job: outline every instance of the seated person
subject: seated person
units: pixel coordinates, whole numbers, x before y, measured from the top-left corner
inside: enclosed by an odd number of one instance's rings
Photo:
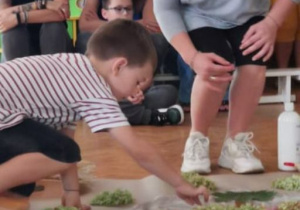
[[[154,125],[177,124],[183,123],[184,118],[184,114],[182,109],[179,105],[175,105],[177,101],[177,89],[171,85],[157,85],[152,87],[145,92],[145,96],[141,90],[127,100],[120,102],[121,108],[132,125]],[[85,31],[86,33],[79,34],[77,44],[77,49],[80,49],[79,52],[84,53],[88,39],[93,31],[102,26],[109,21],[116,19],[133,19],[134,13],[134,8],[140,7],[135,1],[129,0],[106,0],[102,1],[94,0],[87,0],[80,19],[79,24],[80,30],[81,32]],[[148,31],[155,32],[155,24],[149,24],[150,21],[146,21],[142,19],[139,23],[146,23]],[[153,33],[151,36],[154,41],[154,45],[158,46],[158,37],[160,36],[164,39],[161,34],[155,34],[158,36],[153,36]],[[101,19],[98,15],[99,6],[101,6]],[[156,47],[158,58],[162,57]],[[148,4],[146,2],[144,8]]]
[[[0,0],[0,32],[3,33],[2,42],[3,50],[3,54],[6,60],[11,60],[20,57],[41,54],[49,54],[63,52],[71,52],[73,49],[72,42],[68,34],[65,21],[69,16],[69,7],[68,0],[40,1],[26,0]]]

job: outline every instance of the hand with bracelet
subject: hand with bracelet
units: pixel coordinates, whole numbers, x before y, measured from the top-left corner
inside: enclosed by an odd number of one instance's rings
[[[271,15],[267,15],[264,19],[256,24],[252,25],[245,35],[243,39],[241,44],[240,49],[243,50],[243,55],[247,55],[259,49],[258,53],[255,54],[252,59],[255,60],[259,60],[257,59],[263,58],[264,63],[265,62],[272,56],[274,49],[274,45],[278,28],[279,28],[279,24]]]

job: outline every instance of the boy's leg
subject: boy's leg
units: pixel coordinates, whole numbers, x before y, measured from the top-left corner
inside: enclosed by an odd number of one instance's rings
[[[52,159],[40,153],[26,153],[28,154],[19,155],[0,165],[0,192],[3,192],[13,187],[29,183],[35,182],[35,181],[50,175],[56,174],[69,168],[72,164],[67,163],[63,163]]]
[[[80,151],[78,145],[70,138],[47,126],[29,119],[25,119],[23,122],[13,127],[0,131],[0,179],[1,177],[0,186],[0,191],[5,190],[9,187],[19,185],[17,184],[29,183],[45,176],[51,175],[67,168],[72,164],[80,161]],[[32,186],[21,185],[16,188],[10,189],[14,192],[28,197],[33,191]],[[7,184],[2,184],[3,181]]]

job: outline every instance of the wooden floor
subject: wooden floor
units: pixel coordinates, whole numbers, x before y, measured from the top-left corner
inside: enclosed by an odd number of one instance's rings
[[[87,127],[82,123],[76,133],[76,140],[81,147],[83,160],[90,161],[97,165],[96,175],[101,178],[134,179],[139,179],[150,174],[138,166],[107,133],[103,133],[102,139],[96,139],[94,135],[90,133]],[[277,120],[278,116],[283,110],[283,104],[270,104],[266,105],[259,105],[257,110],[253,119],[253,123],[249,130],[255,133],[253,141],[261,153],[257,154],[261,159],[265,167],[265,172],[272,172],[277,171]],[[140,137],[154,145],[157,149],[172,166],[178,170],[180,169],[182,159],[181,155],[183,151],[184,145],[190,129],[190,118],[187,113],[184,125],[176,126],[155,127],[149,126],[138,126],[134,128]],[[227,117],[227,113],[219,113],[209,132],[209,136],[211,141],[211,148],[210,152],[212,163],[212,174],[216,174],[233,173],[230,171],[217,167],[217,159],[220,153],[221,148],[225,133],[225,126]],[[24,209],[25,201],[15,200],[5,200],[0,197],[0,210],[2,205],[6,209]],[[300,84],[296,83],[293,87],[298,99],[300,98]],[[275,88],[271,86],[264,92],[274,92]],[[300,114],[300,102],[296,102],[296,109]]]

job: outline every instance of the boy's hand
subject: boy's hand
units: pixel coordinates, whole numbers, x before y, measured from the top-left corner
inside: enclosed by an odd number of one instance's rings
[[[247,55],[257,50],[260,50],[253,56],[252,60],[257,60],[263,58],[264,63],[267,60],[271,57],[274,50],[274,45],[278,28],[279,25],[278,25],[272,17],[266,15],[265,19],[257,23],[250,27],[246,34],[245,34],[241,44],[240,49],[243,50],[243,55]]]
[[[140,89],[135,95],[127,97],[127,100],[131,102],[133,104],[140,104],[144,99],[144,95],[142,91]]]
[[[208,82],[208,86],[212,89],[216,91],[220,91],[222,90],[217,87],[216,83],[219,83],[228,82],[232,80],[232,75],[230,74],[234,69],[234,65],[227,61],[223,58],[219,56],[214,53],[204,53],[198,52],[194,57],[190,64],[193,69],[203,80]]]
[[[199,200],[199,196],[203,196],[205,201],[207,202],[209,198],[209,194],[208,190],[204,187],[195,188],[190,185],[186,183],[183,184],[175,188],[177,194],[181,199],[185,200],[188,204],[192,205],[197,204],[197,205],[201,205],[201,203]]]
[[[76,207],[81,210],[89,210],[91,209],[90,206],[84,205],[81,204],[79,192],[77,191],[64,191],[64,193],[62,197],[62,205],[65,206],[72,207]]]

